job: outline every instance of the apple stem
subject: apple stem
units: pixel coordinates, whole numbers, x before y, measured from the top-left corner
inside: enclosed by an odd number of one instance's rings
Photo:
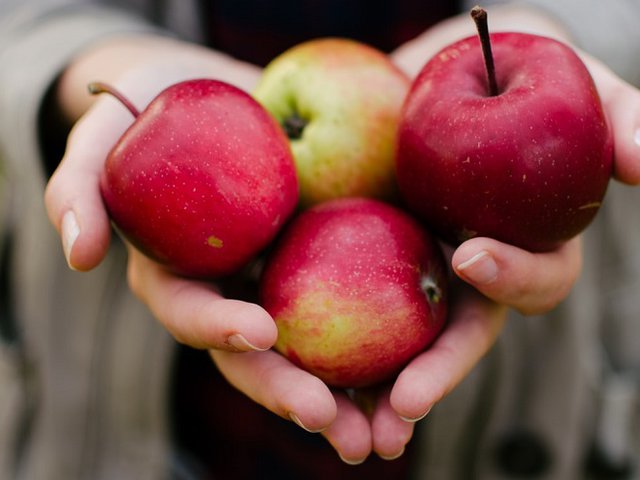
[[[500,93],[497,85],[494,61],[491,46],[490,36],[488,27],[487,12],[481,6],[474,6],[471,11],[471,16],[475,23],[481,44],[487,76],[489,96],[496,96]]]
[[[113,87],[105,83],[101,82],[93,82],[88,85],[88,89],[91,94],[95,95],[103,93],[108,93],[114,97],[124,105],[131,113],[134,117],[138,117],[140,115],[140,111],[121,93]]]

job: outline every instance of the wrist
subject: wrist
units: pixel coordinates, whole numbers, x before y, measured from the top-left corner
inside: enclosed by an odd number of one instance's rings
[[[57,85],[56,95],[61,111],[71,122],[75,122],[96,100],[87,92],[87,84],[93,81],[100,81],[111,84],[123,90],[132,101],[141,109],[162,90],[172,84],[189,78],[204,77],[222,80],[247,90],[253,88],[259,74],[259,69],[252,65],[238,61],[224,54],[193,44],[167,37],[147,35],[143,35],[112,38],[97,43],[75,58],[63,73]]]

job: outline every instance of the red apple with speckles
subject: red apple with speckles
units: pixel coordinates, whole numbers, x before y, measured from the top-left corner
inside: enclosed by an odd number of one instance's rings
[[[94,93],[109,92],[124,103],[137,118],[108,155],[101,180],[101,193],[110,216],[120,232],[145,254],[167,266],[173,272],[191,277],[216,278],[235,273],[270,243],[295,208],[298,196],[295,168],[287,139],[272,116],[247,93],[226,83],[208,79],[196,79],[177,83],[164,90],[142,112],[138,112],[121,94],[108,86],[98,83],[91,86]]]
[[[430,345],[444,326],[447,308],[446,268],[439,245],[414,219],[401,210],[374,199],[351,198],[329,201],[306,210],[290,223],[267,262],[261,281],[260,297],[262,304],[275,320],[279,333],[275,348],[294,363],[335,387],[364,387],[390,379],[411,359]]]
[[[397,175],[400,193],[411,211],[424,220],[432,231],[453,244],[478,236],[487,236],[533,251],[549,251],[583,231],[595,216],[603,200],[612,171],[612,138],[595,85],[585,65],[571,48],[550,38],[520,33],[496,33],[489,36],[484,27],[483,40],[487,54],[487,67],[483,61],[483,46],[478,36],[463,39],[445,48],[428,62],[415,80],[404,105],[399,128],[397,151]]]

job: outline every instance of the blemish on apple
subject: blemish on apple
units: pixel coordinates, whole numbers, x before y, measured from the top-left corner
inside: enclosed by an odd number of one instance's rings
[[[223,240],[219,238],[214,235],[212,235],[207,238],[207,244],[212,247],[215,248],[222,248],[223,246]]]
[[[595,202],[590,202],[583,205],[579,207],[579,210],[598,209],[601,206],[602,202],[598,201],[593,201]]]

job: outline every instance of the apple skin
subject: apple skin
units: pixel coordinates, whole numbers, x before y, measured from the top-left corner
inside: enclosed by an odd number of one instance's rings
[[[397,126],[402,105],[410,86],[410,80],[383,52],[360,42],[342,38],[319,38],[302,43],[282,53],[267,65],[253,94],[283,125],[295,115],[306,122],[300,137],[289,135],[300,182],[300,205],[307,207],[330,199],[348,196],[360,196],[389,199],[396,195],[394,158]]]
[[[583,231],[595,216],[604,198],[612,170],[613,142],[595,85],[583,62],[568,46],[549,38],[519,33],[496,33],[491,35],[499,95],[488,97],[486,72],[478,36],[464,39],[445,48],[425,65],[414,82],[404,105],[398,134],[397,175],[400,192],[410,210],[425,222],[434,233],[454,245],[476,236],[486,236],[536,252],[551,250]]]
[[[260,285],[260,302],[275,320],[279,333],[275,348],[295,364],[315,375],[331,386],[350,388],[369,386],[388,380],[416,355],[429,346],[445,325],[447,306],[446,268],[439,244],[411,217],[403,211],[377,200],[365,198],[343,198],[322,203],[304,211],[289,224],[267,261]]]
[[[108,155],[101,180],[101,190],[105,205],[118,230],[142,252],[167,266],[173,272],[190,277],[217,278],[234,273],[271,242],[297,205],[298,191],[295,169],[287,138],[271,115],[246,92],[218,80],[196,79],[178,83],[161,92],[137,118]]]

